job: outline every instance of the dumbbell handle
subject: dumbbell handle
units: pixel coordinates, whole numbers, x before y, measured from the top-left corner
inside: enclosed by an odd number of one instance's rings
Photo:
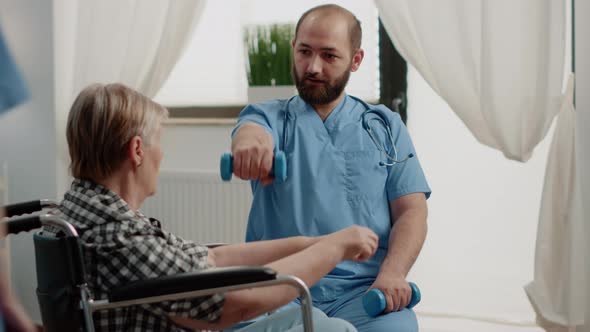
[[[367,314],[373,317],[377,316],[384,311],[386,306],[386,302],[385,297],[382,291],[378,289],[372,289],[363,296],[363,306]],[[411,300],[407,307],[409,309],[413,308],[416,304],[420,302],[421,298],[421,293],[417,285],[413,282],[409,282],[412,292]]]
[[[287,175],[286,157],[283,151],[277,151],[274,156],[273,161],[273,165],[270,176],[274,176],[275,180],[279,183],[285,182]],[[225,153],[221,156],[220,165],[220,173],[222,180],[227,181],[231,180],[233,172],[233,156],[229,153]]]

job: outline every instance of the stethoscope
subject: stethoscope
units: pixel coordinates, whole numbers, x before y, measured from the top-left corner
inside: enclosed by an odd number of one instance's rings
[[[390,167],[405,162],[414,156],[412,153],[402,159],[398,159],[398,154],[391,129],[390,122],[386,117],[376,110],[371,108],[366,102],[354,96],[349,96],[358,101],[365,107],[365,111],[362,113],[361,118],[362,126],[368,134],[380,153],[384,158],[377,163],[382,167]],[[393,156],[388,152],[383,142],[380,142],[371,126],[371,121],[380,123],[384,127],[385,131],[393,150]],[[288,128],[287,124],[289,117],[289,103],[298,96],[294,96],[287,100],[284,111],[282,150],[283,152],[287,144],[287,132]],[[377,115],[376,117],[370,117],[371,113]]]

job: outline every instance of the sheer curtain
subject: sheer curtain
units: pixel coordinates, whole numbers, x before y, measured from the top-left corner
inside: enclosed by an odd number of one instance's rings
[[[57,190],[58,194],[63,193],[68,183],[67,170],[68,159],[65,140],[65,126],[69,106],[79,91],[88,84],[95,82],[121,82],[141,92],[149,97],[154,97],[163,84],[181,55],[201,15],[205,0],[146,1],[138,0],[109,0],[93,1],[57,0],[54,4],[56,88],[56,128],[58,135],[58,151]]]
[[[535,278],[525,288],[531,302],[538,314],[538,323],[549,331],[568,331],[573,332],[572,328],[580,328],[584,322],[585,306],[585,266],[586,246],[584,242],[584,228],[582,212],[581,178],[577,168],[576,143],[576,115],[573,105],[573,77],[569,82],[564,107],[557,119],[554,136],[548,156],[537,237],[535,264]]]
[[[75,47],[74,92],[92,82],[109,82],[118,81],[130,86],[151,97],[158,91],[182,52],[202,9],[203,1],[186,0],[164,1],[131,1],[110,0],[106,1],[87,1],[78,4],[78,20]]]
[[[554,328],[579,325],[585,309],[584,298],[578,294],[585,294],[584,273],[575,267],[583,263],[581,255],[584,251],[580,229],[582,224],[577,183],[578,171],[574,166],[575,145],[572,140],[574,117],[571,99],[562,93],[565,52],[565,1],[542,0],[498,0],[494,1],[472,0],[375,0],[380,16],[389,35],[402,56],[415,67],[429,84],[448,104],[479,142],[499,150],[509,159],[520,161],[529,160],[535,147],[546,135],[554,117],[560,114],[548,161],[537,237],[534,281],[525,288],[541,323],[555,323]],[[461,284],[449,286],[461,290]]]
[[[502,0],[491,1],[449,0],[436,1],[422,0],[375,0],[380,16],[387,31],[398,50],[421,74],[436,92],[444,99],[480,142],[503,152],[507,158],[522,161],[528,160],[535,146],[545,135],[562,102],[562,86],[565,46],[565,8],[564,1],[541,0],[524,0],[520,1]]]
[[[80,89],[92,82],[122,82],[152,98],[166,79],[181,54],[199,19],[205,0],[144,1],[140,0],[103,0],[97,1],[53,0],[53,48],[55,91],[55,129],[57,140],[56,176],[55,181],[57,197],[41,197],[45,198],[61,198],[69,184],[68,167],[69,161],[65,136],[66,120],[70,105]],[[36,304],[34,290],[34,266],[29,263],[35,261],[31,252],[21,254],[22,259],[13,262],[14,266],[21,264],[18,270],[25,271],[33,278],[24,277],[16,281],[22,291],[23,303],[35,320],[40,322]]]

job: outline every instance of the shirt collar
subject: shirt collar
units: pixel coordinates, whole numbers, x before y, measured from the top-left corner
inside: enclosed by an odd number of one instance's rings
[[[74,179],[71,186],[70,191],[66,195],[66,200],[77,201],[83,202],[88,208],[95,207],[102,214],[107,215],[113,219],[119,220],[137,217],[137,213],[131,210],[129,206],[118,194],[107,188],[88,179]],[[96,218],[97,223],[103,223],[107,218]],[[78,200],[72,200],[72,198],[78,198]]]
[[[295,112],[316,112],[312,105],[303,100],[300,96],[296,95],[291,102],[295,105],[294,106]],[[343,109],[345,104],[347,103],[350,98],[348,94],[344,93],[344,95],[340,102],[334,108],[326,120],[326,122],[335,115],[339,113]]]

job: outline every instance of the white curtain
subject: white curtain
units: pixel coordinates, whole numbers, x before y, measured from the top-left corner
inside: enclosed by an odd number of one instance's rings
[[[190,36],[202,10],[204,1],[186,0],[152,1],[132,0],[105,0],[101,1],[83,1],[78,4],[78,19],[75,49],[74,93],[88,84],[94,82],[121,82],[151,97],[157,93],[180,56]]]
[[[477,139],[482,143],[502,151],[507,158],[522,161],[528,160],[535,146],[545,135],[562,102],[562,87],[565,45],[565,9],[564,0],[493,0],[375,0],[380,16],[388,33],[401,55],[417,69],[434,90],[444,99]]]
[[[578,174],[575,167],[574,118],[571,93],[562,94],[565,47],[565,0],[493,0],[375,0],[380,16],[388,33],[401,55],[416,68],[430,85],[449,105],[479,142],[499,150],[509,159],[527,162],[535,147],[545,136],[556,114],[560,113],[547,167],[537,238],[534,281],[527,286],[526,290],[543,326],[552,331],[560,331],[580,325],[585,311],[585,273],[582,267],[585,248],[582,235],[583,218],[581,214]]]
[[[566,104],[558,116],[553,140],[548,157],[537,237],[534,280],[525,287],[528,296],[539,316],[538,323],[549,331],[571,331],[565,327],[578,328],[584,323],[586,286],[585,279],[585,266],[586,246],[584,242],[584,228],[582,212],[581,181],[576,158],[576,114],[573,107],[573,78],[568,85]]]
[[[70,106],[78,92],[87,85],[94,82],[110,83],[121,82],[152,98],[157,93],[181,55],[201,15],[205,0],[159,0],[155,1],[133,0],[53,0],[53,32],[55,92],[55,128],[57,140],[56,177],[55,181],[57,196],[59,200],[71,182],[68,173],[69,158],[66,145],[65,130],[67,116]],[[35,298],[34,266],[28,263],[34,261],[34,257],[25,257],[20,261],[14,261],[12,265],[27,264],[21,270],[31,270],[28,275],[14,281],[16,288],[22,289],[21,296],[24,306],[35,321],[40,322],[40,315],[35,301],[26,301]]]
[[[67,175],[68,159],[64,133],[68,109],[78,92],[90,83],[99,82],[104,83],[119,82],[127,85],[150,97],[154,97],[165,81],[181,55],[194,30],[204,8],[205,0],[172,0],[154,1],[132,0],[108,0],[94,1],[56,0],[54,4],[55,31],[56,91],[56,130],[58,134],[57,189],[58,195],[64,192],[69,182]]]

